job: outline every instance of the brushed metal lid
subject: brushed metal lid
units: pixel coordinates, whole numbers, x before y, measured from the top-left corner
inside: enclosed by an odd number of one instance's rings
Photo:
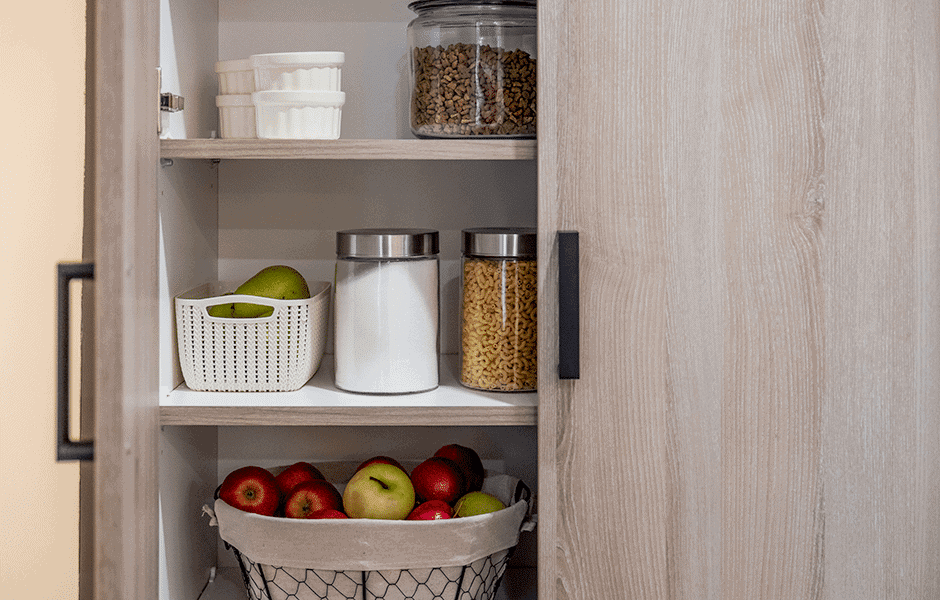
[[[427,229],[368,228],[339,231],[336,238],[336,250],[338,258],[361,258],[384,259],[412,258],[436,256],[439,252],[439,231]]]
[[[463,252],[467,255],[486,257],[511,258],[535,258],[537,254],[537,237],[535,228],[472,228],[463,230]]]

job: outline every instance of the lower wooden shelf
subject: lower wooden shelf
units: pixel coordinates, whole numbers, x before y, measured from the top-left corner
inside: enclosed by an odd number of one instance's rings
[[[538,398],[535,392],[511,393],[480,392],[460,386],[456,376],[456,357],[448,355],[441,359],[441,385],[435,390],[416,394],[384,395],[353,394],[337,389],[333,383],[333,356],[327,355],[315,376],[302,389],[292,392],[263,393],[196,392],[181,384],[160,402],[160,425],[201,426],[310,426],[314,425],[351,426],[536,426]]]
[[[495,596],[496,600],[537,600],[537,569],[530,567],[510,567],[507,571],[503,581]],[[240,570],[236,567],[219,568],[212,580],[208,582],[198,600],[242,600],[247,597],[245,587]]]

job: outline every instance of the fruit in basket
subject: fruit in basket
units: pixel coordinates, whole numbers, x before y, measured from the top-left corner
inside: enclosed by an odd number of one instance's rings
[[[255,466],[247,466],[235,470],[228,474],[219,489],[219,498],[235,508],[252,513],[270,516],[274,515],[280,503],[280,494],[274,475],[269,471],[263,468]]]
[[[492,495],[479,491],[474,491],[468,493],[459,499],[454,507],[454,514],[458,517],[467,517],[485,514],[498,511],[506,508],[502,501]]]
[[[457,444],[449,444],[438,449],[434,456],[444,457],[453,460],[460,468],[464,476],[466,487],[466,491],[478,491],[482,489],[483,481],[485,477],[485,470],[481,460],[476,451],[471,448]]]
[[[460,498],[466,491],[464,478],[459,466],[452,459],[434,456],[426,460],[414,468],[411,474],[411,479],[417,496],[421,501],[432,500],[440,500],[451,504]]]
[[[268,298],[289,300],[310,298],[310,291],[305,279],[296,269],[283,265],[274,265],[263,269],[246,281],[235,290],[235,294],[256,296]],[[273,307],[248,303],[234,303],[234,315],[238,318],[255,318],[273,315]]]
[[[407,470],[396,460],[390,457],[381,455],[370,458],[363,462],[357,467],[356,471],[358,471],[364,467],[374,463],[382,463],[395,466],[407,473]]]
[[[209,315],[213,317],[224,318],[234,318],[235,316],[234,310],[235,306],[234,303],[229,303],[225,304],[222,304],[210,306],[207,310]],[[224,295],[231,295],[231,293],[223,294]]]
[[[314,479],[299,483],[291,491],[284,504],[284,516],[288,518],[312,518],[312,514],[324,509],[342,510],[343,504],[342,496],[333,484],[323,479]]]
[[[454,515],[452,507],[444,501],[438,500],[430,500],[420,504],[412,510],[406,519],[409,520],[432,520],[449,519]]]
[[[286,498],[296,485],[303,482],[318,479],[325,479],[321,472],[309,462],[300,461],[293,464],[277,474],[275,478],[282,496]]]
[[[403,519],[410,513],[415,503],[415,490],[407,473],[401,469],[392,465],[383,463],[373,463],[357,471],[346,485],[343,495],[343,507],[347,515],[352,518],[384,519],[388,520]]]
[[[346,514],[339,510],[330,508],[324,508],[313,513],[308,517],[311,519],[347,519],[348,517]]]

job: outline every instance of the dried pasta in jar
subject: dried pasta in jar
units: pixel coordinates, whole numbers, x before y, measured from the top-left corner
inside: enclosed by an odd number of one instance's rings
[[[533,229],[480,228],[464,230],[462,289],[460,383],[466,387],[491,391],[533,391],[537,384],[537,288],[536,235]]]

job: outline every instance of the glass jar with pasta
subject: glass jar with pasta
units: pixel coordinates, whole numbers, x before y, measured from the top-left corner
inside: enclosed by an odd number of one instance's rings
[[[536,231],[530,228],[472,228],[463,231],[460,381],[465,387],[490,391],[531,391],[537,388],[537,306]]]

